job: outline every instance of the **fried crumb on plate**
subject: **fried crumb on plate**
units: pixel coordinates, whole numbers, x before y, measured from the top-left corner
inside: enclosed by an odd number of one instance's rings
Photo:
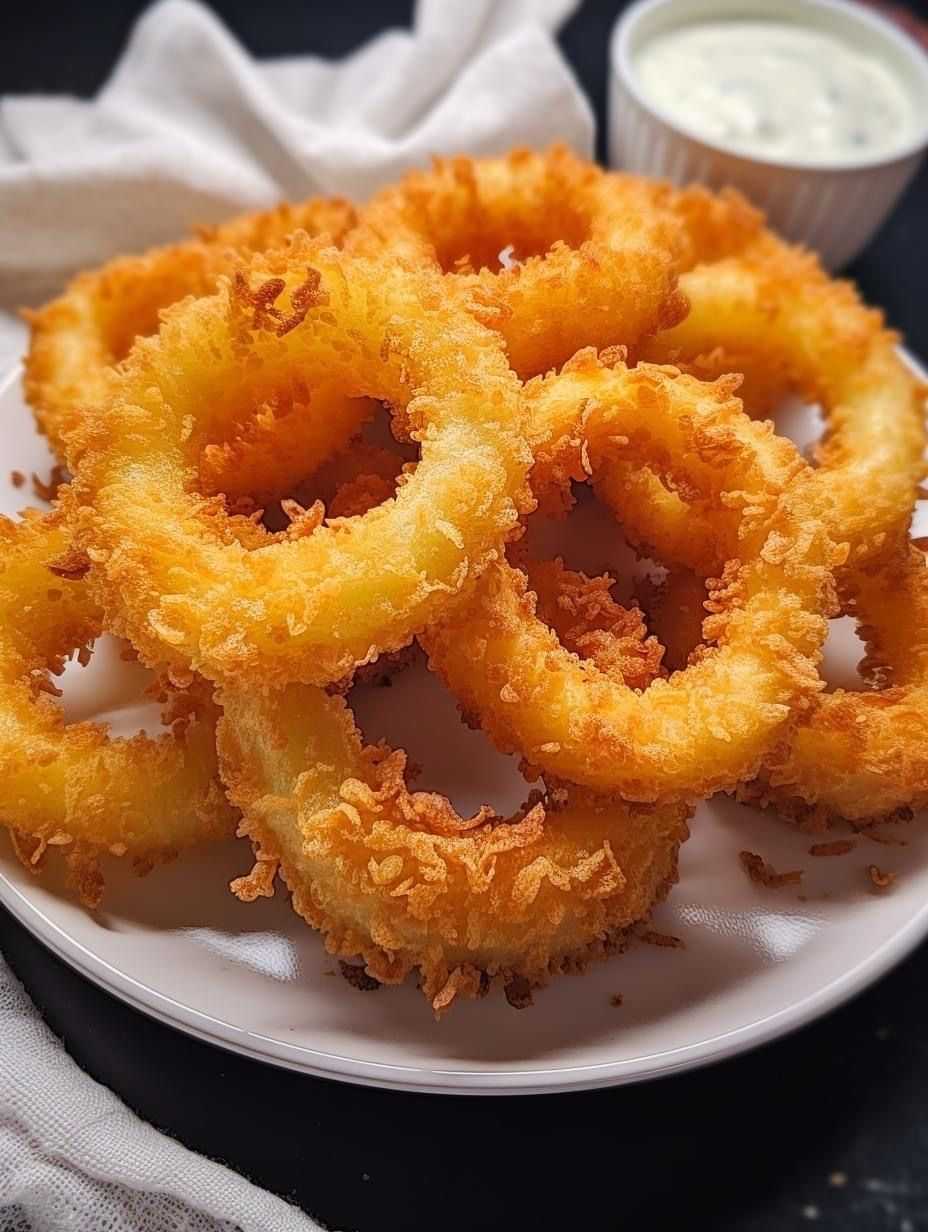
[[[791,870],[779,873],[766,861],[759,854],[748,851],[740,851],[739,856],[742,865],[751,880],[767,888],[780,888],[787,885],[798,884],[803,876],[802,870]]]
[[[532,987],[529,981],[523,977],[516,977],[507,982],[504,989],[506,999],[511,1007],[517,1009],[524,1009],[533,1005]]]
[[[876,864],[869,864],[867,871],[872,884],[878,891],[885,891],[889,889],[896,880],[897,874],[893,872],[884,872]]]
[[[685,948],[685,943],[683,939],[679,937],[648,929],[639,934],[639,938],[643,943],[664,948],[670,948],[681,949]]]
[[[369,975],[363,967],[343,960],[339,960],[340,971],[343,978],[353,987],[363,992],[376,991],[382,987],[381,982]]]
[[[10,473],[10,480],[14,488],[18,489],[24,486],[26,478],[23,472],[14,469]]]
[[[809,854],[818,857],[842,856],[849,853],[855,849],[856,844],[854,840],[843,839],[813,844],[809,849]]]
[[[36,473],[32,474],[32,485],[35,496],[44,502],[51,504],[56,500],[59,488],[67,482],[67,472],[60,464],[54,464],[51,469],[48,481],[44,481]]]

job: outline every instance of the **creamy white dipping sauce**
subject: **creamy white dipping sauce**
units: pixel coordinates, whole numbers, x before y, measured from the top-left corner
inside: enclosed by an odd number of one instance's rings
[[[849,163],[893,152],[915,134],[915,103],[888,66],[876,56],[862,53],[829,33],[786,22],[745,19],[689,24],[653,37],[636,53],[635,66],[642,90],[687,130],[718,145],[777,161]]]

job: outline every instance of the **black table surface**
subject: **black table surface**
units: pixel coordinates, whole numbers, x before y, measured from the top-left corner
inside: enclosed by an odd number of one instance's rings
[[[674,1079],[589,1094],[484,1100],[389,1093],[305,1078],[219,1051],[143,1017],[73,973],[0,909],[0,947],[78,1063],[159,1128],[296,1203],[329,1227],[375,1232],[394,1229],[623,1228],[677,1227],[744,1232],[805,1228],[906,1232],[928,1229],[928,949],[922,948],[871,990],[820,1022],[753,1054]],[[142,4],[132,0],[99,0],[88,6],[32,0],[5,11],[0,36],[0,91],[94,91],[104,78]],[[249,49],[260,56],[308,51],[337,56],[388,24],[408,24],[412,5],[395,0],[341,3],[214,0],[214,6]],[[928,288],[928,174],[925,169],[853,273],[869,301],[882,304],[915,352],[928,357],[928,319],[922,307]],[[560,41],[602,119],[605,92],[607,35],[621,3],[588,0],[566,26]]]

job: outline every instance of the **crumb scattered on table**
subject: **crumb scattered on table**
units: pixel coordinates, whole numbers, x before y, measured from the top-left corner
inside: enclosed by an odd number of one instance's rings
[[[617,1008],[622,1006],[624,998],[622,994],[617,993],[610,996],[610,1005]]]

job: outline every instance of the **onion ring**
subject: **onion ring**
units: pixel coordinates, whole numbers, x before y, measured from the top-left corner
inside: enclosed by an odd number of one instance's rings
[[[687,834],[687,810],[679,805],[644,809],[575,789],[534,796],[515,817],[504,821],[485,808],[469,819],[460,818],[444,796],[409,792],[405,777],[405,753],[364,745],[345,701],[315,688],[292,686],[279,695],[261,695],[236,686],[221,689],[223,712],[218,731],[219,759],[232,800],[243,809],[242,830],[255,844],[257,863],[251,875],[233,883],[233,891],[246,900],[271,894],[277,868],[292,892],[294,910],[325,935],[326,949],[342,958],[363,957],[369,974],[384,983],[398,983],[418,967],[423,991],[438,1015],[457,998],[483,994],[491,977],[540,985],[551,975],[619,945],[622,933],[645,916],[676,879],[678,847]]]
[[[736,256],[697,267],[680,280],[692,308],[687,318],[673,329],[646,342],[639,353],[646,360],[684,365],[697,376],[713,376],[728,370],[747,374],[746,396],[767,407],[790,391],[824,405],[827,433],[817,452],[816,481],[821,490],[819,505],[828,517],[834,538],[850,543],[850,565],[877,555],[909,519],[918,486],[925,473],[925,390],[899,356],[896,335],[885,328],[881,313],[863,306],[851,284],[830,280],[812,255],[789,246],[767,231]],[[604,501],[614,509],[634,542],[658,549],[662,559],[709,574],[719,566],[714,546],[719,523],[708,524],[645,471],[619,465],[602,474],[596,488]]]
[[[924,389],[898,355],[896,336],[884,328],[881,314],[863,307],[850,284],[832,282],[812,257],[767,234],[737,258],[699,267],[681,280],[692,303],[691,317],[669,333],[646,342],[641,353],[686,363],[691,372],[709,374],[734,365],[745,371],[754,398],[769,406],[791,391],[824,404],[827,434],[817,451],[816,504],[836,537],[849,540],[849,560],[836,574],[847,608],[879,640],[891,636],[886,620],[891,612],[917,643],[915,613],[924,610],[920,567],[899,564],[898,538],[909,519],[924,468]],[[841,692],[820,697],[809,716],[802,719],[791,744],[783,742],[770,754],[758,779],[738,787],[739,799],[769,805],[811,829],[845,820],[857,825],[908,812],[924,803],[924,773],[919,750],[918,695],[889,688],[865,693]],[[596,490],[620,517],[630,538],[644,549],[705,576],[720,568],[720,522],[685,503],[648,471],[620,465],[598,477]],[[891,679],[909,680],[900,654],[887,666]],[[904,614],[896,608],[895,594],[906,594],[912,610]],[[883,579],[884,594],[872,590],[873,576]]]
[[[78,431],[79,458],[72,500],[79,537],[95,563],[95,584],[112,629],[130,640],[145,660],[219,679],[247,673],[269,688],[292,682],[323,684],[339,679],[359,664],[405,644],[497,551],[530,499],[525,481],[531,457],[524,436],[518,381],[507,365],[498,336],[461,308],[442,304],[441,282],[428,274],[406,274],[345,256],[298,234],[287,251],[257,257],[214,295],[168,309],[158,338],[139,341],[115,379],[108,406]],[[383,397],[402,419],[405,432],[423,443],[415,474],[392,499],[365,514],[251,552],[234,534],[223,509],[196,492],[194,469],[202,421],[230,406],[256,406],[279,389],[309,384],[320,369],[329,383],[351,396]]]
[[[909,543],[878,564],[856,568],[844,581],[842,611],[855,617],[868,650],[861,671],[873,688],[863,691],[838,690],[820,696],[811,714],[803,719],[790,741],[767,759],[759,779],[739,787],[738,797],[746,802],[774,806],[780,814],[798,821],[804,829],[821,830],[841,820],[858,827],[886,820],[909,820],[914,811],[928,806],[928,572],[923,551]]]
[[[219,277],[232,271],[242,255],[279,246],[296,229],[341,244],[356,220],[353,208],[344,200],[319,198],[297,205],[283,204],[269,211],[241,216],[213,228],[201,228],[194,239],[116,260],[74,278],[61,296],[39,310],[25,313],[31,325],[31,343],[25,366],[24,389],[41,431],[46,434],[59,460],[71,466],[69,439],[91,409],[107,399],[109,370],[127,356],[136,338],[157,334],[162,311],[188,296],[214,293]],[[345,399],[333,390],[315,390],[311,415],[291,403],[270,402],[241,427],[241,437],[206,444],[200,463],[200,482],[204,491],[254,497],[259,503],[284,493],[316,463],[344,445],[374,408],[367,402]]]
[[[59,511],[44,515],[28,510],[19,523],[0,518],[3,566],[0,572],[0,816],[34,868],[48,848],[65,850],[83,898],[96,906],[102,886],[95,862],[103,854],[127,855],[140,865],[156,862],[198,842],[234,833],[234,816],[218,780],[214,733],[216,711],[207,696],[195,686],[173,701],[166,711],[173,732],[155,740],[142,734],[128,740],[110,738],[104,725],[88,722],[65,725],[47,672],[60,672],[66,655],[89,644],[101,631],[100,614],[81,575],[87,565],[72,550],[70,533]]]
[[[820,685],[815,668],[827,626],[823,613],[832,603],[830,567],[843,557],[809,511],[806,495],[811,475],[792,444],[745,416],[728,380],[706,385],[673,369],[608,367],[590,352],[577,357],[558,375],[531,383],[525,394],[539,455],[547,460],[566,453],[560,470],[586,476],[608,466],[611,454],[657,467],[682,490],[718,507],[730,505],[740,508],[739,551],[712,587],[709,638],[720,643],[694,664],[638,694],[570,654],[536,615],[525,576],[504,562],[495,562],[420,638],[432,666],[505,752],[516,751],[545,774],[634,800],[658,801],[705,796],[755,773],[764,754],[788,731]]]
[[[510,362],[523,379],[563,363],[582,346],[631,342],[680,320],[687,305],[676,289],[683,226],[670,207],[673,193],[668,185],[639,177],[610,173],[556,145],[544,154],[522,149],[498,158],[436,160],[430,172],[415,172],[375,196],[361,212],[358,226],[345,240],[348,250],[375,257],[385,252],[409,270],[431,267],[444,273],[472,299],[483,305],[483,318],[503,333]],[[700,210],[694,196],[691,212],[699,243],[712,228],[708,208]],[[500,265],[499,253],[514,246],[518,259],[507,268]]]

